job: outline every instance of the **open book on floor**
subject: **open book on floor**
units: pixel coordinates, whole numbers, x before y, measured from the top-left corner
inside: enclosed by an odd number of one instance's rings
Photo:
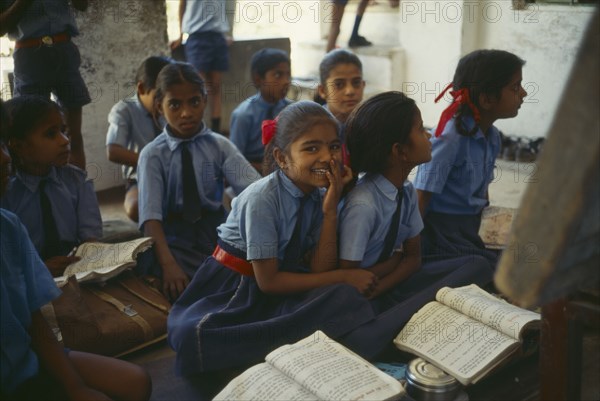
[[[76,250],[75,255],[82,259],[66,267],[63,275],[54,279],[59,285],[67,281],[68,277],[74,275],[79,282],[96,282],[105,281],[117,275],[123,271],[136,265],[136,259],[138,254],[152,247],[153,241],[151,237],[143,237],[134,240],[112,244],[96,242],[89,242],[81,244]]]
[[[530,352],[536,348],[541,320],[539,314],[513,305],[488,293],[477,286],[473,284],[468,286],[452,289],[445,286],[436,293],[436,301],[429,302],[415,314],[394,340],[394,344],[401,350],[418,355],[453,376],[464,385],[475,383],[495,368],[508,361],[511,356]]]
[[[359,356],[328,337],[321,330],[316,332],[294,344],[281,346],[267,355],[264,363],[253,366],[234,379],[213,399],[216,400],[376,400],[399,400],[405,391],[399,381],[384,373]]]

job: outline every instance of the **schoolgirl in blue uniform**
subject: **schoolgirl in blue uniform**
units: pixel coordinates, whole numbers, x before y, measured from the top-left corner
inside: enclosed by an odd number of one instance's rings
[[[261,361],[268,352],[284,343],[296,341],[320,329],[333,338],[340,337],[374,317],[371,306],[363,294],[368,295],[377,282],[374,273],[360,269],[337,270],[337,208],[344,183],[351,177],[349,170],[341,164],[341,148],[337,122],[329,112],[315,102],[301,101],[286,107],[278,116],[274,136],[266,150],[276,167],[273,172],[251,185],[234,200],[227,221],[218,228],[219,238],[216,250],[198,270],[190,284],[172,308],[168,320],[168,342],[177,353],[176,372],[186,375],[206,371],[242,366]]]
[[[492,278],[492,271],[486,258],[474,256],[421,264],[420,235],[423,225],[418,208],[417,194],[411,182],[406,179],[414,167],[431,159],[430,134],[424,129],[420,112],[414,101],[400,92],[385,92],[369,99],[357,107],[348,120],[347,129],[347,145],[352,156],[351,163],[355,173],[364,173],[343,201],[339,219],[340,268],[362,268],[372,272],[378,277],[379,283],[370,296],[372,306],[378,317],[339,340],[362,355],[373,356],[384,349],[414,314],[428,302],[434,300],[436,291],[445,286],[454,287],[474,283],[485,286]]]
[[[420,166],[415,179],[415,186],[418,192],[420,210],[426,226],[422,234],[423,257],[437,259],[460,255],[483,255],[495,266],[498,254],[487,249],[478,234],[480,226],[482,210],[489,204],[488,187],[493,178],[495,160],[500,150],[500,133],[493,124],[496,120],[515,117],[527,93],[521,85],[524,61],[514,54],[499,50],[478,50],[464,56],[459,62],[453,80],[452,103],[442,114],[432,140],[432,161]]]
[[[136,93],[129,98],[120,101],[113,106],[108,116],[109,126],[106,137],[107,157],[111,161],[122,165],[123,178],[127,180],[124,207],[127,216],[134,221],[138,222],[138,198],[137,175],[136,170],[140,152],[146,144],[150,142],[161,133],[164,127],[164,119],[160,117],[155,118],[154,109],[155,105],[154,100],[156,79],[161,69],[171,62],[167,58],[152,55],[143,61],[136,74]]]
[[[5,104],[11,119],[11,128],[9,132],[9,147],[15,166],[15,174],[11,178],[7,192],[0,202],[2,207],[16,214],[24,224],[36,249],[54,275],[61,275],[67,265],[76,261],[75,257],[68,255],[74,247],[83,242],[96,240],[102,238],[102,220],[92,181],[87,179],[86,172],[68,163],[70,158],[70,140],[67,134],[63,115],[59,106],[48,99],[33,95],[24,95],[10,100]]]
[[[340,134],[342,142],[344,146],[344,160],[345,164],[349,165],[349,156],[346,149],[344,135],[346,122],[350,114],[363,98],[365,83],[363,76],[362,64],[359,58],[353,53],[344,49],[335,49],[326,54],[323,58],[319,66],[320,84],[319,82],[317,101],[324,102],[324,106],[334,115],[340,124]]]
[[[128,362],[88,353],[67,350],[58,342],[41,313],[40,308],[61,294],[30,240],[26,229],[16,215],[0,208],[0,301],[2,330],[0,338],[0,400],[18,400],[111,399],[147,400],[151,392],[151,379],[144,369]],[[0,99],[0,196],[4,195],[9,182],[12,161],[6,146],[9,139],[7,128],[8,118],[4,103]],[[97,375],[98,370],[112,373],[108,375]]]
[[[155,259],[146,256],[138,260],[138,266],[142,272],[156,274],[162,278],[163,292],[172,299],[176,299],[184,289],[197,268],[213,250],[216,244],[216,227],[225,220],[225,212],[222,203],[225,178],[238,194],[260,176],[228,139],[209,130],[202,121],[207,99],[204,82],[193,67],[186,63],[172,63],[163,68],[157,77],[155,101],[159,111],[167,123],[164,131],[141,151],[138,167],[139,203],[139,225],[146,235],[154,239]]]

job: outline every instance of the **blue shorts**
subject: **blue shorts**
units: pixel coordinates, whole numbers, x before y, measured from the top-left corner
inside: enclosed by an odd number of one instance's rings
[[[348,2],[348,0],[332,0],[333,2],[341,5],[346,6]]]
[[[67,109],[83,106],[91,102],[88,90],[79,71],[80,61],[80,54],[76,45],[70,41],[48,46],[44,46],[16,49],[13,55],[14,61],[14,75],[15,81],[14,96],[26,94],[40,95],[49,98],[51,93],[55,95],[62,107]]]
[[[190,34],[185,44],[185,50],[186,60],[196,68],[199,72],[220,71],[227,71],[229,68],[229,49],[224,35],[219,32],[199,32]]]

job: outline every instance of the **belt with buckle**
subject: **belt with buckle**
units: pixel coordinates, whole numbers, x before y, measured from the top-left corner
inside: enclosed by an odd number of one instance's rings
[[[58,43],[70,41],[70,35],[64,32],[55,35],[51,35],[45,36],[38,38],[33,38],[21,40],[15,42],[15,48],[25,48],[38,47],[43,45],[46,46],[51,46]]]

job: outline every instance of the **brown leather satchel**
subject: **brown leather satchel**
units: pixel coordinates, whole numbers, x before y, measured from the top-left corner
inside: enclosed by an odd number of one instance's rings
[[[79,284],[74,276],[70,277],[67,283],[62,288],[63,294],[50,304],[42,308],[42,312],[51,327],[64,346],[74,350],[89,352],[110,356],[121,356],[152,344],[166,338],[167,329],[166,325],[170,304],[162,294],[143,279],[136,276],[129,270],[102,284]]]

